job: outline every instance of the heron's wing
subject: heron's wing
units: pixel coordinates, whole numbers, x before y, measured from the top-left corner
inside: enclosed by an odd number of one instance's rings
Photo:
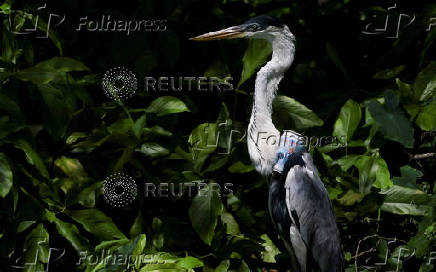
[[[327,191],[319,177],[316,169],[309,154],[305,152],[302,156],[305,165],[295,165],[290,168],[287,175],[285,184],[287,208],[296,229],[290,228],[291,235],[294,235],[294,241],[290,241],[298,246],[302,241],[307,248],[310,248],[312,255],[317,255],[328,239],[327,243],[333,242],[335,247],[340,246],[336,222],[335,218]],[[313,258],[319,259],[318,255]],[[326,248],[327,251],[331,251]]]
[[[302,270],[305,271],[307,263],[307,253],[310,240],[310,226],[307,225],[307,218],[312,218],[314,213],[311,205],[307,201],[310,196],[310,192],[314,190],[312,185],[308,185],[313,181],[310,180],[311,175],[305,167],[300,165],[295,165],[290,168],[286,178],[285,188],[286,192],[286,204],[292,223],[289,230],[290,234],[290,240],[296,256]]]

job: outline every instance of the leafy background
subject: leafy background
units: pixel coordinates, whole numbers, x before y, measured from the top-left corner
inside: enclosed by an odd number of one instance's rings
[[[254,73],[268,58],[271,48],[259,41],[236,40],[195,44],[187,38],[206,32],[237,24],[254,15],[268,13],[281,18],[297,37],[297,52],[294,64],[281,84],[279,96],[274,103],[274,115],[278,128],[293,129],[310,136],[347,136],[347,147],[316,147],[311,152],[335,209],[345,254],[347,271],[369,271],[368,265],[388,260],[381,270],[434,271],[434,261],[430,263],[431,252],[435,250],[435,157],[427,154],[435,151],[436,109],[436,27],[427,32],[428,19],[436,16],[436,5],[430,1],[397,1],[396,17],[401,13],[417,15],[415,22],[402,30],[398,39],[386,38],[390,33],[367,35],[360,33],[375,15],[383,19],[392,3],[372,1],[282,1],[260,0],[232,1],[133,1],[120,4],[77,1],[48,2],[45,10],[36,11],[43,4],[8,0],[1,4],[0,113],[0,265],[2,272],[35,260],[35,265],[24,265],[25,271],[59,270],[76,271],[285,271],[289,265],[285,250],[272,227],[267,211],[267,184],[250,166],[244,135],[229,135],[232,128],[244,132],[251,109]],[[146,92],[142,86],[143,76],[203,76],[234,77],[235,92]],[[99,20],[103,14],[119,19],[166,19],[167,31],[131,33],[75,31],[82,17]],[[133,98],[122,104],[108,100],[101,89],[101,78],[105,71],[117,65],[132,69],[139,79],[139,89]],[[140,194],[131,206],[121,209],[110,207],[102,197],[102,182],[107,175],[121,171],[135,178]],[[157,198],[142,196],[143,183],[205,181],[204,196]],[[114,257],[143,254],[153,258],[154,262],[134,265],[110,264]],[[67,15],[64,23],[51,29],[49,39],[41,39],[50,13]],[[106,250],[116,252],[105,260],[87,259],[77,266],[82,251],[97,255]],[[212,189],[215,184],[233,183],[233,195],[221,197]],[[37,13],[39,31],[28,35],[15,35],[10,32],[32,27]],[[211,147],[205,139],[214,139],[220,134],[218,146]],[[50,248],[66,251],[60,259],[60,252],[51,252]]]

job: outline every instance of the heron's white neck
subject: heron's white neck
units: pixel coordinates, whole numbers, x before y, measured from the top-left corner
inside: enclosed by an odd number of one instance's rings
[[[257,171],[264,175],[270,174],[277,157],[276,151],[278,146],[273,144],[273,136],[278,141],[280,136],[272,121],[272,104],[279,84],[284,75],[284,72],[289,68],[293,61],[295,52],[294,37],[286,25],[282,33],[272,36],[268,39],[271,43],[272,47],[272,58],[257,74],[255,85],[254,102],[248,130],[249,134],[248,141],[248,150],[252,161],[255,166]],[[271,137],[268,140],[263,138]]]

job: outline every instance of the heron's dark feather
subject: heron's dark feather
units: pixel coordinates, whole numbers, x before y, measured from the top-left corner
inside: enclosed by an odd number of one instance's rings
[[[288,172],[284,186],[286,191],[286,201],[289,214],[294,215],[299,221],[300,229],[299,227],[300,234],[304,242],[307,246],[314,263],[323,271],[343,271],[343,258],[340,243],[339,232],[337,228],[335,217],[327,191],[319,177],[316,169],[309,154],[305,153],[301,155],[306,165],[295,165],[291,166]]]
[[[266,28],[269,26],[283,27],[284,25],[280,20],[274,17],[267,15],[259,15],[261,16],[254,17],[244,22],[244,25],[251,25],[249,24],[255,23],[259,24],[262,28]]]

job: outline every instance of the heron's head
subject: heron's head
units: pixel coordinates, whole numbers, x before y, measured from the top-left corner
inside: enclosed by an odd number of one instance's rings
[[[285,35],[289,36],[290,35],[293,37],[289,30],[287,26],[285,25],[279,20],[273,17],[266,15],[263,15],[252,18],[240,25],[234,26],[217,31],[208,33],[198,36],[192,38],[189,40],[200,41],[206,41],[222,39],[245,38],[254,38],[265,39],[270,41],[274,40],[275,37],[279,37]]]

